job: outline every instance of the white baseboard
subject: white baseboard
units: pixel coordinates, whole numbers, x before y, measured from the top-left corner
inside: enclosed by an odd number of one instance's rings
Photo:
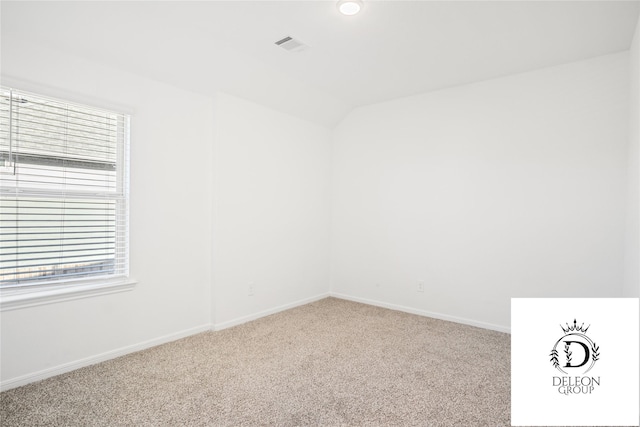
[[[307,304],[329,297],[330,293],[323,293],[315,296],[279,306],[252,314],[219,323],[214,323],[213,330],[217,331],[242,324],[263,317],[289,309]]]
[[[347,295],[333,292],[330,292],[330,296],[337,298],[361,303],[395,310],[418,315],[467,325],[506,333],[510,333],[510,327],[464,318],[423,310],[413,308],[394,304]]]
[[[332,292],[328,292],[245,316],[212,325],[207,324],[185,330],[96,355],[0,382],[0,392],[58,375],[128,354],[180,339],[185,337],[213,329],[217,331],[241,324],[289,309],[314,302],[330,296],[337,298],[366,304],[414,314],[502,332],[510,333],[510,327],[504,326],[422,310],[384,302],[373,300]]]
[[[85,358],[14,378],[6,380],[0,383],[0,391],[4,391],[68,372],[81,368],[135,352],[180,339],[195,334],[211,330],[211,324],[207,324],[192,328],[139,343]]]

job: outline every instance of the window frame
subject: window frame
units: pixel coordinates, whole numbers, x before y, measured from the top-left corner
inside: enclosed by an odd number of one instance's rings
[[[130,220],[129,216],[130,196],[130,122],[133,111],[129,108],[107,106],[103,103],[70,94],[47,90],[41,87],[28,87],[3,79],[3,88],[10,88],[14,90],[35,96],[65,103],[71,105],[108,111],[123,115],[125,119],[122,166],[124,170],[124,180],[123,189],[125,204],[124,212],[125,224],[125,243],[126,270],[124,275],[60,279],[50,282],[43,281],[21,286],[0,287],[0,311],[5,311],[76,299],[122,292],[132,290],[137,282],[131,278],[129,270],[130,256],[130,247],[129,234]]]

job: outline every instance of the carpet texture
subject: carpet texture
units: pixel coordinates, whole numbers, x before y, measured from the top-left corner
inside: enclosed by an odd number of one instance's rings
[[[4,392],[0,394],[0,425],[5,426],[383,426],[510,426],[510,335],[332,298],[328,298],[222,331],[203,333]]]

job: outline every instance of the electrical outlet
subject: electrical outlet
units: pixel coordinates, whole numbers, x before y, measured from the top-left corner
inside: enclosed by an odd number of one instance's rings
[[[248,287],[248,296],[253,296],[255,291],[255,284],[252,282],[251,282]]]
[[[418,282],[417,287],[417,292],[423,293],[424,291],[424,283],[422,282]]]

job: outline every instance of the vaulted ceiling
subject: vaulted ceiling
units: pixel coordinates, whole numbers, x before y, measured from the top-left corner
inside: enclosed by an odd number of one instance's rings
[[[640,1],[365,1],[361,14],[349,17],[338,12],[334,1],[239,1],[45,2],[3,1],[0,6],[2,45],[19,40],[26,40],[175,85],[188,90],[209,94],[222,90],[327,126],[333,126],[354,107],[626,50],[630,45],[640,9]],[[273,43],[285,36],[291,36],[311,46],[302,52],[288,52]]]

